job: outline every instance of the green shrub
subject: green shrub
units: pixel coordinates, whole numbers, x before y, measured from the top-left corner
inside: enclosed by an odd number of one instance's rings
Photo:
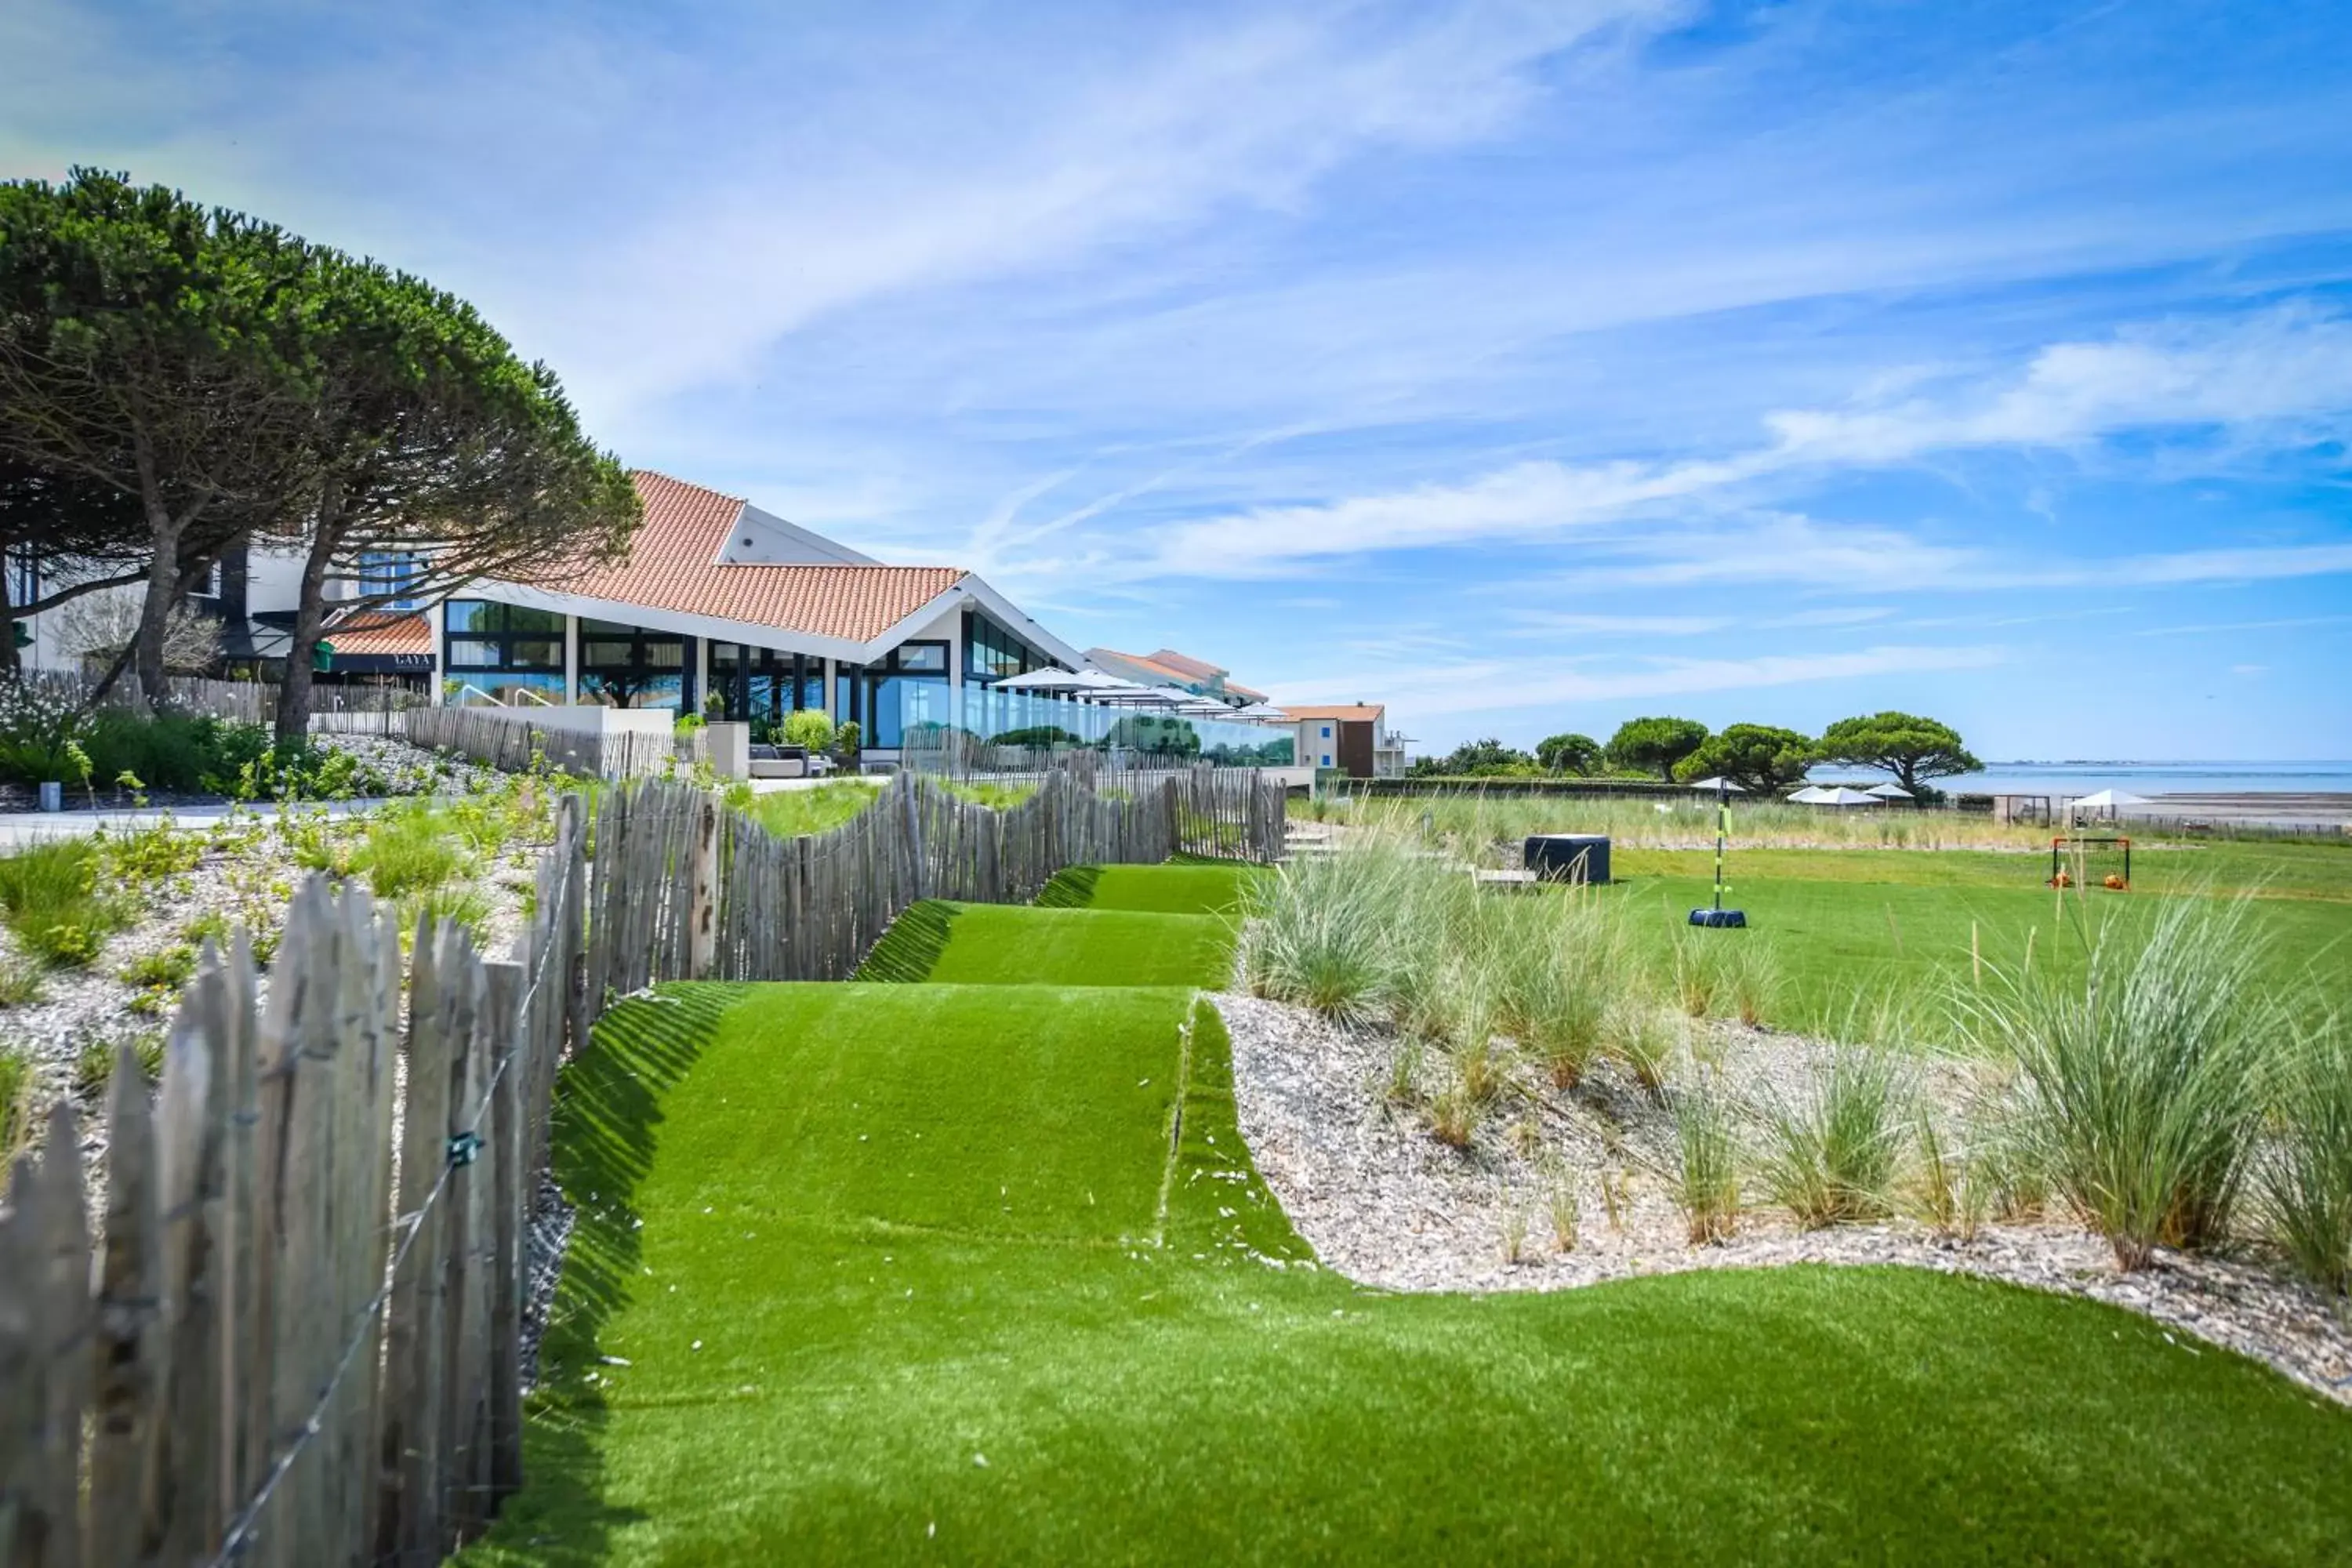
[[[492,912],[487,895],[475,887],[444,885],[412,891],[399,900],[397,910],[399,927],[404,937],[413,935],[421,921],[451,921],[469,934],[478,949],[486,943]]]
[[[1497,1026],[1543,1065],[1555,1087],[1565,1089],[1576,1085],[1601,1048],[1620,962],[1616,931],[1590,893],[1573,891],[1559,895],[1496,900],[1486,915],[1482,935],[1494,981]]]
[[[947,788],[957,796],[999,811],[1010,810],[1021,805],[1035,794],[1037,786],[1034,784],[1007,784],[969,780],[955,780],[948,782]]]
[[[835,727],[829,715],[823,710],[795,710],[783,720],[778,730],[783,743],[806,748],[812,754],[827,751],[835,740]]]
[[[89,720],[65,700],[31,684],[0,681],[0,779],[30,784],[55,782],[79,785],[87,783],[94,774],[94,765],[83,743],[89,736]]]
[[[1982,988],[1957,991],[1954,1007],[1962,1031],[1979,1049],[2013,1056],[2021,1076],[2010,1120],[2018,1152],[2083,1218],[2108,1239],[2123,1268],[2145,1268],[2158,1245],[2197,1247],[2221,1238],[2242,1190],[2260,1126],[2259,1047],[2278,1034],[2278,1010],[2256,981],[2256,948],[2245,902],[2184,897],[2167,901],[2150,922],[2108,920],[2081,933],[2085,956],[2080,967],[2045,962],[2032,976],[1998,969]]]
[[[2290,1044],[2275,1068],[2277,1118],[2273,1136],[2257,1166],[2257,1180],[2273,1235],[2302,1273],[2321,1288],[2339,1293],[2352,1291],[2352,1033],[2338,1019]]]
[[[102,862],[99,847],[88,840],[73,839],[35,845],[0,858],[0,913],[26,952],[52,964],[69,966],[87,964],[97,957],[106,940],[133,919],[136,910],[131,900],[100,885]]]
[[[205,838],[193,832],[183,832],[167,820],[95,838],[103,852],[104,875],[133,887],[149,886],[194,870],[205,853]]]
[[[1386,846],[1375,845],[1328,855],[1294,858],[1255,885],[1244,943],[1243,970],[1248,988],[1257,995],[1303,1005],[1337,1020],[1362,1022],[1380,1016],[1402,993],[1410,963],[1442,958],[1444,949],[1434,936],[1411,947],[1402,938],[1411,918],[1404,910],[1428,902],[1414,897],[1412,864]]]
[[[362,839],[350,858],[352,871],[365,877],[377,897],[393,900],[440,888],[467,871],[470,858],[463,836],[444,814],[427,803],[388,806],[371,820]]]
[[[1729,1238],[1735,1232],[1743,1204],[1741,1184],[1744,1159],[1738,1112],[1721,1088],[1710,1079],[1701,1079],[1675,1089],[1671,1096],[1675,1131],[1675,1155],[1664,1173],[1675,1200],[1686,1217],[1688,1240],[1694,1245],[1711,1245]]]
[[[151,717],[110,709],[91,716],[85,742],[97,780],[110,781],[131,773],[149,790],[225,793],[245,765],[267,755],[271,748],[270,731],[264,726],[176,713]]]
[[[831,831],[874,805],[882,792],[869,785],[838,779],[811,788],[772,792],[756,796],[749,816],[765,830],[779,837],[796,837]]]
[[[186,984],[194,973],[198,955],[195,947],[184,943],[142,955],[127,963],[118,974],[125,984],[139,988],[175,992]]]
[[[1902,1077],[1885,1052],[1848,1047],[1838,1051],[1802,1096],[1770,1105],[1767,1117],[1771,1146],[1764,1173],[1772,1196],[1810,1229],[1876,1218],[1885,1214],[1911,1097]]]

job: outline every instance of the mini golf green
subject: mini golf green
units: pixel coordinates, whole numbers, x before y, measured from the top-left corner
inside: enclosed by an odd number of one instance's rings
[[[677,986],[615,1008],[563,1079],[557,1173],[579,1209],[532,1408],[526,1488],[466,1561],[479,1563],[1563,1562],[2337,1562],[2352,1558],[2352,1419],[2256,1365],[2098,1304],[1907,1270],[1814,1268],[1686,1274],[1543,1296],[1398,1296],[1360,1289],[1316,1268],[1258,1180],[1235,1127],[1223,1027],[1186,990],[1095,985],[846,984]],[[1013,952],[960,915],[937,963]],[[1117,912],[997,910],[1009,920],[1108,919]]]

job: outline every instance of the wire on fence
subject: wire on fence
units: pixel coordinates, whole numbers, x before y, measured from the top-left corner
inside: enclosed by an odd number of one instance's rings
[[[450,1139],[447,1152],[433,1187],[415,1209],[396,1217],[395,1223],[408,1226],[394,1248],[383,1282],[360,1312],[356,1329],[315,1401],[298,1437],[275,1462],[253,1497],[231,1522],[208,1568],[228,1568],[257,1538],[253,1532],[277,1488],[321,1426],[322,1418],[361,1349],[368,1342],[375,1320],[386,1308],[409,1251],[423,1230],[423,1221],[447,1190],[452,1172],[472,1163],[474,1152],[481,1146],[480,1125],[493,1103],[498,1086],[524,1047],[519,1033],[499,1058],[485,1084],[482,1099],[467,1128]],[[518,1016],[526,1015],[552,965],[543,963],[515,1010]],[[557,904],[571,884],[572,861],[566,858],[557,888]]]

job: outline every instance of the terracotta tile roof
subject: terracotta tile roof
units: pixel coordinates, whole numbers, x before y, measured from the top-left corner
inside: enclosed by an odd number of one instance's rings
[[[1153,652],[1148,658],[1154,664],[1175,670],[1192,679],[1202,681],[1211,681],[1230,673],[1223,668],[1189,657],[1175,650],[1163,647]]]
[[[1294,721],[1377,721],[1384,712],[1384,704],[1306,705],[1285,702],[1277,704],[1286,717]]]
[[[360,612],[328,628],[324,635],[338,655],[431,654],[433,647],[430,623],[419,613]]]
[[[632,474],[645,510],[644,522],[625,562],[593,569],[547,584],[556,592],[747,623],[860,643],[872,640],[959,583],[967,574],[953,567],[720,563],[719,556],[743,510],[744,500],[646,469]]]

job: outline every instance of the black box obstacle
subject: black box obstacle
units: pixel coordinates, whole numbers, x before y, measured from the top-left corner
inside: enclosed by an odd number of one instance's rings
[[[1605,885],[1611,881],[1611,840],[1606,835],[1548,834],[1527,837],[1523,848],[1523,867],[1544,881]]]

